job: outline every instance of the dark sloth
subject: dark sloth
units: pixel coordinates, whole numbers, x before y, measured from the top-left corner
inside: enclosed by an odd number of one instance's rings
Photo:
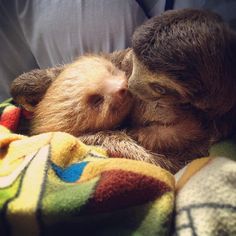
[[[131,112],[135,121],[135,126],[139,127],[140,133],[135,132],[133,138],[152,151],[157,151],[166,155],[174,161],[178,162],[182,165],[181,160],[184,162],[196,157],[208,154],[209,145],[222,139],[230,136],[235,132],[236,124],[236,49],[236,35],[223,21],[219,15],[207,11],[199,10],[186,9],[167,12],[160,16],[150,19],[135,31],[132,42],[133,52],[133,70],[129,82],[129,90],[141,99],[145,105],[137,105],[134,109],[137,114]],[[137,119],[138,112],[144,114]],[[141,131],[140,126],[143,126],[146,132]],[[150,130],[156,130],[156,132],[148,132],[148,126]],[[147,110],[146,115],[143,110]]]

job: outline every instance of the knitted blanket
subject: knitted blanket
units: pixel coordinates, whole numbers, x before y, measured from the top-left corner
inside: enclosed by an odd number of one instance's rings
[[[220,157],[214,158],[202,158],[194,161],[187,166],[174,176],[162,168],[143,162],[118,158],[109,158],[105,150],[99,147],[85,145],[76,138],[68,134],[60,132],[47,133],[30,137],[10,132],[17,128],[16,122],[23,113],[21,109],[6,101],[2,107],[2,114],[0,118],[0,235],[144,235],[200,235],[236,235],[236,162],[227,158]],[[231,155],[235,157],[235,152],[231,150]]]

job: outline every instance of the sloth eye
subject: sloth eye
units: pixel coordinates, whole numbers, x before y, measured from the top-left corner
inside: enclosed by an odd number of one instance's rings
[[[96,94],[95,95],[91,95],[88,99],[88,103],[94,107],[99,107],[104,101],[104,97],[102,95]]]
[[[150,88],[154,91],[160,94],[164,95],[166,93],[166,89],[160,85],[156,83],[153,83],[149,84]]]

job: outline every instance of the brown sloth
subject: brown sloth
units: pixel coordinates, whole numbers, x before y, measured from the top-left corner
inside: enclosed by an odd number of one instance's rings
[[[105,55],[106,59],[110,60],[114,65],[125,72],[128,79],[129,89],[133,95],[132,105],[129,111],[121,120],[120,129],[127,128],[123,131],[102,129],[100,132],[84,133],[79,138],[87,144],[102,145],[107,148],[111,155],[143,160],[160,165],[172,172],[176,171],[192,159],[203,156],[208,155],[209,146],[220,139],[231,136],[235,130],[236,106],[236,70],[234,66],[236,62],[236,34],[228,28],[217,14],[201,10],[184,9],[166,12],[160,16],[152,18],[136,30],[133,36],[132,45],[133,49]],[[21,83],[13,83],[12,90],[12,96],[19,100],[23,88],[17,89]],[[23,96],[32,106],[38,103]],[[150,152],[164,155],[150,155]],[[48,75],[48,70],[41,73]],[[58,68],[60,72],[65,68]],[[41,92],[38,97],[43,97]]]
[[[177,161],[183,161],[203,155],[207,155],[209,145],[233,134],[236,128],[236,43],[236,35],[223,21],[219,15],[208,11],[187,9],[166,12],[160,16],[150,19],[136,30],[132,38],[133,58],[133,67],[132,74],[129,79],[129,90],[145,102],[144,108],[139,105],[133,109],[138,113],[143,115],[137,119],[138,116],[131,112],[136,125],[140,131],[135,133],[133,138],[151,150],[160,152]],[[149,133],[148,129],[155,129],[155,133]],[[145,116],[143,110],[148,110],[149,114]],[[144,137],[150,141],[143,143]],[[150,119],[150,110],[153,111]]]

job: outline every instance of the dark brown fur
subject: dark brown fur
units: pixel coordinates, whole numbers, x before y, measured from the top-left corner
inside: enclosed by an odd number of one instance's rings
[[[11,85],[11,94],[14,99],[17,103],[22,105],[29,111],[33,111],[35,106],[41,101],[46,91],[51,84],[54,79],[60,74],[65,67],[64,64],[63,66],[59,66],[54,68],[44,69],[36,69],[21,75],[14,80]]]
[[[142,26],[135,31],[133,38],[133,48],[135,56],[139,62],[147,68],[150,73],[154,75],[153,81],[141,82],[144,86],[143,90],[150,86],[150,82],[159,83],[163,83],[163,87],[169,87],[169,80],[163,79],[158,80],[159,75],[164,75],[183,89],[179,92],[177,97],[181,103],[187,103],[204,112],[207,112],[207,116],[211,118],[219,117],[226,114],[236,107],[236,98],[235,94],[236,88],[236,33],[231,30],[222,20],[219,15],[207,11],[199,10],[184,9],[184,10],[169,11],[159,17],[156,17],[148,21]],[[134,88],[135,92],[140,90],[135,85],[142,79],[134,77],[130,79],[130,88]]]
[[[142,114],[138,120],[135,114],[130,118],[136,120],[135,126],[144,128],[140,132],[133,134],[134,139],[150,150],[157,151],[166,155],[181,166],[183,162],[206,154],[210,144],[230,136],[235,132],[236,124],[236,43],[236,34],[225,25],[221,18],[216,14],[201,10],[184,9],[184,10],[169,11],[158,17],[152,18],[136,30],[133,36],[133,71],[129,81],[129,89],[142,100],[145,105],[137,104],[137,114]],[[142,112],[143,108],[147,113]]]

